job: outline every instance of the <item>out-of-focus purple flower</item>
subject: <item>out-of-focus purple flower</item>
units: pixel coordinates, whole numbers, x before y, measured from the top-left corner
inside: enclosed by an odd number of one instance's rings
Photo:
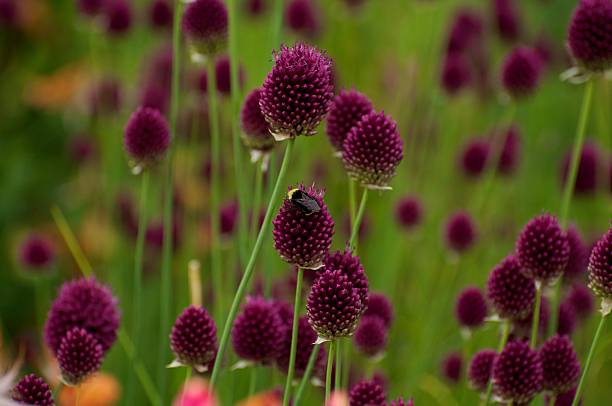
[[[588,142],[584,144],[581,152],[574,187],[574,194],[579,195],[586,195],[594,193],[598,185],[598,178],[600,162],[598,148],[593,144]],[[561,186],[565,187],[567,180],[569,170],[571,155],[571,151],[567,151],[562,161],[560,170],[561,180]]]
[[[51,241],[47,238],[38,234],[31,234],[21,243],[19,256],[22,266],[32,270],[42,270],[48,268],[53,262],[55,258],[55,250]]]
[[[216,79],[216,86],[219,93],[226,96],[230,94],[231,90],[230,58],[225,55],[218,58],[215,65]],[[239,86],[242,90],[245,80],[245,72],[241,64],[239,64],[238,69],[238,76]]]
[[[396,206],[396,219],[401,227],[409,230],[414,228],[422,221],[423,211],[421,203],[418,197],[414,196],[405,196],[399,200]]]
[[[485,297],[481,290],[474,286],[465,287],[459,294],[455,306],[455,314],[457,319],[462,327],[473,328],[481,326],[484,322],[487,315],[487,305]]]
[[[246,11],[252,16],[258,16],[264,13],[268,6],[268,0],[243,0],[243,6]]]
[[[382,386],[378,383],[372,380],[370,381],[360,381],[352,387],[349,393],[349,404],[352,406],[384,406],[386,403],[386,398],[387,396]]]
[[[314,0],[290,0],[285,9],[285,23],[291,30],[308,38],[312,38],[316,36],[320,30],[320,14],[316,7]]]
[[[125,0],[105,0],[104,8],[106,21],[106,29],[108,33],[114,36],[119,36],[128,32],[131,27],[133,18],[131,4]]]
[[[94,84],[94,85],[89,94],[88,99],[91,114],[95,116],[115,114],[120,110],[122,102],[122,91],[120,82],[117,79],[108,77],[110,78],[105,78]]]
[[[451,215],[447,221],[445,229],[445,240],[449,249],[456,252],[464,252],[472,246],[477,237],[475,225],[470,215],[464,211],[460,211]]]
[[[510,175],[515,171],[520,157],[521,141],[521,137],[519,128],[515,123],[503,131],[502,135],[504,138],[502,148],[497,165],[497,172],[503,175]]]
[[[560,335],[565,335],[570,336],[574,331],[576,327],[576,314],[572,304],[565,301],[560,304],[558,312],[558,320],[557,333]]]
[[[543,377],[542,374],[542,365],[538,353],[534,350],[530,349],[528,344],[522,341],[512,341],[507,344],[494,363],[493,370],[494,393],[501,397],[505,402],[527,403],[541,390]]]
[[[274,147],[275,141],[271,134],[267,123],[260,109],[259,104],[261,93],[261,89],[255,89],[247,95],[241,110],[241,115],[242,139],[244,143],[248,148],[261,151],[269,151]]]
[[[387,328],[384,321],[380,317],[374,316],[364,316],[361,319],[354,335],[354,343],[357,349],[364,354],[371,357],[375,356],[383,352],[387,343]]]
[[[570,283],[577,280],[581,280],[584,276],[587,270],[588,264],[589,251],[578,229],[573,225],[569,225],[566,233],[569,246],[569,257],[567,265],[563,275],[563,282]]]
[[[67,331],[61,341],[56,355],[62,375],[62,380],[67,384],[73,386],[77,386],[92,374],[98,371],[103,360],[104,352],[101,344],[97,341],[95,337],[84,329],[79,327],[75,327]]]
[[[277,357],[284,334],[283,328],[275,304],[262,298],[253,297],[248,299],[241,312],[234,322],[232,329],[232,344],[237,355],[242,359],[255,362],[267,362],[271,361]]]
[[[482,17],[477,11],[467,8],[461,8],[455,14],[448,36],[447,53],[460,53],[465,51],[468,47],[473,46],[475,42],[479,42],[484,30],[484,23]]]
[[[495,359],[496,359],[497,355],[496,351],[489,349],[483,349],[476,353],[471,360],[468,371],[468,376],[470,384],[480,392],[485,392],[489,382],[491,375]]]
[[[348,91],[342,90],[333,100],[327,117],[326,128],[327,135],[330,142],[336,151],[342,152],[343,144],[350,131],[361,119],[366,114],[372,111],[373,107],[371,101],[363,94],[353,89]]]
[[[228,19],[227,8],[223,1],[219,0],[195,0],[186,6],[182,19],[182,29],[195,51],[203,55],[213,55],[219,52],[225,48],[227,40]]]
[[[95,153],[95,145],[92,137],[82,134],[81,135],[77,135],[72,138],[68,146],[68,150],[70,158],[78,163],[84,163],[88,161],[94,157]]]
[[[171,3],[167,0],[153,0],[149,8],[149,21],[152,27],[158,29],[166,29],[171,27],[173,18],[173,12]]]
[[[570,339],[566,336],[561,336],[557,335],[550,338],[544,343],[539,351],[540,358],[542,363],[543,377],[543,388],[557,394],[565,393],[573,388],[577,385],[580,374],[580,365],[572,344]]]
[[[83,14],[90,17],[98,15],[103,9],[107,0],[77,0],[77,6],[79,11]]]
[[[459,162],[464,174],[470,177],[477,177],[481,175],[485,168],[490,154],[490,145],[488,141],[484,139],[475,139],[468,142],[464,147],[461,153]]]
[[[158,160],[163,156],[169,145],[170,141],[169,127],[166,119],[162,116],[158,110],[146,107],[141,107],[132,114],[126,126],[124,136],[124,142],[125,148],[129,155],[140,163],[147,164],[153,163]]]
[[[534,308],[533,306],[525,317],[513,320],[512,327],[514,336],[521,338],[526,338],[530,337],[533,321]],[[542,297],[538,328],[538,337],[542,337],[547,331],[550,318],[550,305],[546,297]]]
[[[532,308],[535,300],[535,285],[532,279],[525,277],[521,272],[521,267],[515,256],[510,255],[494,268],[490,274],[487,284],[487,295],[494,309],[500,318],[509,319],[519,319],[528,315]]]
[[[525,47],[517,47],[510,52],[506,57],[503,62],[501,73],[501,83],[508,94],[517,100],[528,96],[534,93],[539,83],[542,69],[542,64],[538,56],[533,49]]]
[[[148,83],[142,90],[140,94],[140,106],[154,109],[158,111],[162,114],[166,114],[169,102],[170,95],[167,89],[154,83]]]
[[[313,343],[317,340],[317,335],[310,325],[306,316],[299,317],[298,327],[297,347],[295,365],[295,377],[302,377],[305,371],[314,346]],[[283,331],[283,335],[276,360],[278,367],[284,372],[288,371],[292,333],[292,329],[293,309],[289,309],[290,314],[286,317],[285,326]],[[320,348],[315,361],[315,367],[318,371],[312,375],[317,376],[324,370],[325,358],[325,352],[323,348]]]
[[[571,304],[577,316],[582,319],[585,319],[591,315],[594,309],[594,299],[591,291],[585,286],[580,283],[575,283],[570,289],[565,300]]]
[[[239,207],[237,201],[232,201],[225,204],[220,208],[219,217],[220,215],[220,229],[221,235],[226,236],[230,236],[235,230],[236,222],[238,217],[239,211]]]
[[[512,0],[493,0],[493,6],[495,26],[497,32],[502,39],[509,42],[515,41],[520,38],[521,30],[521,22],[517,8],[517,4]]]
[[[442,88],[450,95],[454,95],[466,87],[471,83],[472,77],[470,67],[464,56],[458,53],[451,53],[445,57],[442,68],[440,77]]]
[[[610,29],[610,25],[612,20],[612,3],[608,0],[582,0],[577,5],[572,17],[568,32],[568,43],[571,53],[578,63],[587,69],[592,71],[599,72],[609,69],[612,65],[612,34]]]
[[[454,384],[458,383],[461,378],[462,374],[463,364],[463,360],[460,353],[456,352],[451,352],[444,357],[441,364],[441,372],[443,377],[449,382]]]
[[[385,328],[389,329],[394,318],[394,313],[393,306],[387,296],[382,293],[378,292],[371,292],[367,298],[367,306],[364,312],[363,316],[375,316],[381,318],[383,321]]]

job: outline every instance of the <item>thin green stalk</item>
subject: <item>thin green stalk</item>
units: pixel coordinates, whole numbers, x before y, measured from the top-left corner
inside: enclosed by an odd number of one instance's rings
[[[307,366],[295,395],[293,404],[295,406],[299,406],[303,393],[312,373],[320,348],[320,344],[314,344]]]
[[[530,346],[533,350],[536,347],[539,329],[540,311],[541,304],[542,298],[542,284],[540,281],[536,281],[536,291],[535,304],[533,312],[532,321],[531,331]]]
[[[350,177],[348,178],[349,198],[349,205],[350,225],[352,230],[355,221],[356,211],[356,181]]]
[[[150,180],[149,170],[145,170],[141,176],[141,186],[139,208],[139,219],[135,251],[135,255],[133,279],[133,289],[132,338],[134,342],[136,352],[141,346],[141,333],[142,329],[141,324],[142,296],[143,257],[148,211],[148,192]],[[134,374],[128,374],[126,389],[126,398],[127,404],[134,404],[135,388],[134,389],[135,379]]]
[[[257,363],[250,368],[249,388],[248,391],[248,395],[247,399],[251,397],[255,392],[257,384]]]
[[[351,236],[349,242],[349,246],[356,251],[357,245],[357,239],[359,232],[360,225],[364,214],[367,200],[368,192],[368,188],[364,186],[364,188],[360,204],[351,232]]]
[[[284,391],[283,402],[283,406],[288,406],[291,398],[291,390],[295,366],[298,336],[299,313],[301,305],[301,295],[303,275],[303,268],[298,267],[298,271],[296,285],[293,318],[289,364]]]
[[[261,207],[261,202],[263,191],[264,163],[263,159],[257,166],[256,164],[255,173],[255,177],[254,194],[253,205],[251,213],[251,224],[250,241],[254,243],[256,239],[259,226],[259,214]]]
[[[129,362],[136,373],[148,399],[152,405],[161,406],[163,403],[159,394],[156,389],[155,385],[141,361],[136,356],[133,344],[124,330],[120,328],[118,336],[119,341],[125,352],[128,357]]]
[[[330,341],[326,371],[325,395],[325,403],[329,402],[331,391],[331,378],[333,366],[333,362],[335,349],[336,345],[336,340]]]
[[[502,323],[502,332],[498,346],[497,350],[497,354],[501,353],[505,346],[507,342],[510,330],[510,326],[509,321],[505,320]],[[493,380],[490,378],[488,383],[486,392],[485,397],[481,403],[481,405],[488,405],[492,392]]]
[[[85,277],[89,277],[93,275],[93,268],[85,256],[75,236],[69,226],[65,217],[57,205],[51,208],[51,213],[55,223],[78,266],[81,272]]]
[[[607,317],[609,313],[602,313],[602,315],[591,345],[582,373],[576,392],[574,399],[571,406],[577,406],[579,403],[586,379],[592,360],[594,353],[602,332]]]
[[[166,159],[166,167],[163,212],[163,228],[162,261],[160,288],[160,323],[157,371],[158,369],[157,383],[162,403],[167,403],[167,372],[164,368],[168,358],[168,331],[170,327],[171,301],[172,285],[171,274],[173,235],[173,177],[172,162],[174,143],[171,143]],[[172,44],[173,59],[172,68],[170,126],[172,140],[177,140],[177,123],[179,108],[180,72],[181,40],[180,28],[182,9],[182,2],[176,0],[174,10]]]
[[[192,374],[192,367],[188,367],[185,369],[187,369],[185,377],[183,386],[181,392],[181,400],[180,404],[181,406],[185,404],[185,397],[187,390],[187,386]]]
[[[272,214],[277,205],[277,200],[281,183],[283,183],[289,164],[291,154],[295,140],[292,138],[287,143],[285,153],[273,191],[269,201],[264,220],[243,275],[233,300],[229,313],[225,322],[218,349],[217,358],[212,371],[210,382],[211,387],[215,387],[216,382],[220,371],[223,358],[228,341],[232,325],[234,321],[241,302],[245,294],[254,269],[255,263],[265,237],[268,231],[272,218]]]
[[[343,347],[344,366],[343,370],[341,383],[343,388],[348,388],[351,366],[351,347],[350,343],[345,344]]]
[[[342,348],[347,344],[345,341],[344,346],[342,342],[343,341],[337,340],[336,348],[335,363],[336,361],[335,376],[334,380],[335,384],[335,388],[336,390],[340,389],[342,384],[341,379],[341,366]]]

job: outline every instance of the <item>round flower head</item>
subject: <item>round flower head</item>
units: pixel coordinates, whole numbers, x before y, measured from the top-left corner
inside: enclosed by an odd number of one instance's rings
[[[261,94],[261,89],[255,89],[247,95],[242,108],[241,113],[242,140],[249,149],[261,151],[268,151],[274,148],[275,140],[270,133],[268,125],[260,109],[259,105]]]
[[[509,319],[517,319],[525,317],[530,313],[535,301],[535,285],[533,280],[524,276],[521,272],[521,267],[516,257],[511,255],[507,257],[493,269],[489,276],[487,284],[487,296],[494,309],[500,318]]]
[[[54,404],[51,390],[48,384],[42,379],[33,374],[29,374],[21,379],[12,390],[11,394],[11,398],[18,403],[37,406],[53,406]]]
[[[92,374],[98,371],[101,365],[103,357],[103,349],[94,336],[82,328],[76,327],[68,331],[61,341],[57,354],[57,358],[64,383],[71,386],[77,386]]]
[[[372,380],[370,381],[360,381],[352,387],[349,393],[349,402],[350,406],[386,406],[386,394],[384,389],[377,381]]]
[[[168,0],[153,0],[150,6],[149,11],[149,19],[150,23],[153,28],[158,28],[163,29],[168,28],[172,26],[173,14],[172,7]]]
[[[361,119],[365,115],[374,110],[371,101],[363,94],[355,90],[342,90],[333,100],[327,117],[326,132],[330,142],[336,151],[342,152],[344,142],[350,131]]]
[[[148,163],[153,162],[161,158],[168,148],[170,141],[168,123],[158,110],[146,107],[141,107],[132,114],[126,126],[124,136],[124,145],[126,150],[131,157],[140,163]]]
[[[302,377],[307,367],[314,345],[313,345],[317,339],[317,334],[310,325],[306,316],[301,316],[298,321],[298,328],[297,347],[295,363],[295,377]],[[288,319],[288,325],[283,330],[283,335],[276,360],[278,366],[284,373],[288,370],[290,355],[292,332],[291,324],[293,315],[291,314]],[[321,347],[314,365],[322,371],[325,363],[325,353]]]
[[[541,346],[539,353],[542,364],[543,376],[543,388],[557,394],[563,393],[573,388],[577,385],[580,374],[580,365],[570,339],[566,336],[561,336],[557,335],[550,338]]]
[[[456,12],[454,19],[449,32],[447,51],[449,54],[460,53],[464,52],[470,47],[478,43],[481,39],[484,29],[484,21],[480,14],[474,10],[466,8],[462,8]]]
[[[390,116],[386,116],[384,112],[378,113],[372,111],[361,118],[355,126],[351,128],[343,144],[343,157],[344,165],[350,177],[360,182],[363,186],[373,189],[390,189],[388,182],[395,176],[397,167],[403,158],[403,142],[399,134],[396,123]]]
[[[461,291],[457,299],[455,307],[455,315],[461,326],[469,328],[475,328],[481,326],[484,322],[487,315],[487,305],[485,297],[479,288],[473,286],[469,286]]]
[[[505,132],[504,137],[504,141],[497,165],[497,171],[503,175],[508,175],[514,172],[518,164],[521,141],[520,131],[517,125],[511,125]]]
[[[565,301],[560,304],[558,312],[558,320],[557,333],[560,335],[570,336],[574,331],[576,327],[577,316],[572,304]]]
[[[450,95],[454,95],[470,84],[472,77],[469,65],[464,56],[458,53],[451,53],[446,56],[443,64],[440,78],[443,89]]]
[[[235,229],[237,219],[239,212],[239,207],[237,201],[232,201],[225,204],[220,208],[219,217],[220,215],[220,232],[222,236],[231,236]]]
[[[324,193],[313,186],[307,188],[300,184],[297,192],[293,192],[297,189],[291,188],[289,193],[293,196],[297,193],[304,194],[315,203],[319,210],[312,212],[297,204],[288,196],[284,201],[273,223],[273,238],[275,248],[283,260],[291,264],[297,265],[303,268],[312,269],[320,268],[325,257],[331,245],[334,228],[334,223],[323,200]]]
[[[398,201],[396,208],[396,218],[401,227],[407,229],[411,229],[416,226],[421,222],[423,209],[420,200],[415,196],[406,196]]]
[[[494,392],[506,402],[527,403],[541,390],[542,382],[542,365],[538,353],[534,350],[530,349],[528,343],[521,341],[512,341],[506,345],[502,352],[498,355],[493,367],[493,376]]]
[[[594,293],[603,299],[612,300],[612,228],[610,228],[606,234],[597,242],[591,253],[588,268],[588,274],[589,286]]]
[[[94,16],[98,15],[101,11],[107,0],[77,0],[77,4],[78,10],[82,13],[87,16]]]
[[[117,337],[117,331],[119,327],[119,313],[117,300],[113,297],[109,288],[99,283],[93,278],[84,278],[65,283],[62,287],[58,296],[51,306],[44,330],[46,344],[56,356],[61,342],[67,332],[76,327],[83,328],[92,335],[101,346],[103,352],[109,351]]]
[[[320,18],[314,4],[311,0],[291,0],[287,5],[285,11],[285,21],[288,27],[293,31],[309,38],[315,37],[318,33],[320,29]]]
[[[203,55],[213,55],[219,52],[225,48],[227,40],[228,18],[226,5],[220,0],[195,0],[186,6],[182,19],[182,30],[196,53]]]
[[[380,317],[374,316],[364,316],[361,319],[353,337],[356,348],[365,355],[372,357],[379,355],[384,351],[387,343],[387,328],[384,322]]]
[[[331,340],[341,337],[351,336],[356,329],[363,306],[358,292],[350,281],[348,276],[337,270],[325,270],[313,285],[307,300],[307,313],[309,322],[320,338]]]
[[[512,0],[494,0],[493,5],[496,28],[499,35],[503,40],[510,42],[516,41],[519,38],[521,29],[520,19],[518,13],[515,2]]]
[[[571,52],[578,64],[591,71],[598,72],[608,70],[612,65],[612,34],[610,27],[612,20],[612,3],[608,0],[582,0],[578,4],[573,14],[568,31],[568,44]]]
[[[582,319],[586,319],[589,315],[590,316],[594,309],[594,301],[592,293],[587,287],[579,283],[575,283],[570,289],[566,297],[566,301],[571,304],[577,317]]]
[[[328,112],[333,94],[332,71],[332,61],[324,54],[315,48],[299,42],[292,47],[281,46],[280,52],[274,52],[274,67],[265,80],[262,89],[260,103],[261,110],[270,127],[272,133],[278,141],[302,135],[315,135],[317,126]]]
[[[229,95],[231,91],[231,81],[230,64],[230,60],[228,56],[224,55],[218,59],[215,65],[217,91],[223,95]],[[243,67],[239,64],[238,80],[240,89],[244,87],[245,75]]]
[[[525,226],[521,232],[516,243],[516,253],[521,266],[521,272],[526,276],[541,281],[548,282],[560,276],[566,268],[568,262],[570,250],[566,234],[559,225],[556,218],[548,214],[544,214],[531,219]]]
[[[393,306],[390,301],[383,293],[373,292],[368,295],[367,300],[367,306],[365,312],[362,314],[365,316],[375,316],[381,318],[384,324],[385,328],[390,328],[392,322],[394,317],[394,313]]]
[[[563,278],[564,282],[571,282],[582,278],[586,272],[588,265],[588,261],[589,251],[580,233],[576,227],[570,224],[567,231],[567,237],[569,248],[569,254],[567,266],[563,274]]]
[[[531,49],[523,47],[518,47],[508,54],[503,62],[501,76],[501,81],[504,88],[512,97],[518,99],[528,96],[534,92],[539,83],[541,71],[541,61],[535,52]]]
[[[406,401],[402,398],[401,397],[397,399],[390,402],[389,405],[390,406],[414,406],[414,402],[412,398],[411,398]]]
[[[476,353],[471,360],[468,370],[468,378],[471,385],[480,392],[486,391],[491,375],[495,359],[496,359],[497,355],[496,351],[489,349],[483,349]]]
[[[485,168],[490,152],[490,147],[489,142],[483,139],[476,139],[469,142],[465,145],[460,158],[460,164],[464,174],[470,177],[476,177],[480,176]]]
[[[126,0],[105,0],[104,8],[106,16],[106,28],[108,33],[116,36],[124,34],[131,28],[132,22],[132,11],[130,3]]]
[[[52,243],[47,238],[34,234],[29,236],[21,245],[20,250],[20,258],[21,264],[27,268],[40,270],[48,267],[54,260],[55,255]]]
[[[191,305],[185,309],[181,315],[176,320],[171,332],[170,339],[171,348],[176,357],[176,363],[191,366],[202,372],[206,370],[208,365],[214,360],[217,352],[216,326],[214,321],[203,307],[198,307]]]
[[[445,232],[445,238],[448,248],[456,252],[463,252],[470,248],[473,244],[476,238],[476,232],[474,223],[470,215],[466,212],[460,211],[450,216],[447,222]]]
[[[598,174],[600,166],[599,152],[595,145],[591,143],[586,143],[583,147],[580,155],[574,188],[574,193],[577,195],[586,195],[594,193],[596,191],[598,184]],[[561,166],[561,186],[565,187],[567,180],[571,156],[571,151],[568,151],[564,157]]]
[[[327,255],[324,261],[324,269],[330,271],[338,271],[347,276],[349,281],[358,295],[362,306],[361,309],[362,314],[365,311],[368,300],[369,282],[359,258],[358,256],[353,256],[348,248],[343,252],[341,251],[337,251]]]
[[[261,298],[249,298],[234,323],[232,329],[232,344],[237,355],[242,359],[255,362],[266,362],[272,360],[277,356],[283,335],[283,327],[274,303],[265,300]]]
[[[458,383],[461,378],[463,365],[462,355],[456,352],[451,352],[445,356],[441,364],[441,372],[443,377],[447,380],[452,383]]]

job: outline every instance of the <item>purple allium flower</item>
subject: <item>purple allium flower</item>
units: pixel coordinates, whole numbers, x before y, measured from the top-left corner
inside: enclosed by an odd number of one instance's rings
[[[465,251],[471,247],[475,241],[477,237],[475,225],[470,215],[464,211],[460,211],[451,215],[447,221],[445,229],[445,240],[449,249],[456,252],[461,252]]]
[[[373,357],[383,352],[387,343],[387,328],[384,321],[380,317],[374,316],[362,316],[353,338],[356,348],[365,355]]]
[[[57,358],[61,372],[63,381],[67,384],[73,386],[77,386],[92,374],[98,371],[101,365],[104,353],[102,346],[93,335],[83,328],[78,327],[74,327],[67,331],[65,336],[61,340],[59,348],[57,352]]]
[[[562,394],[558,394],[554,402],[554,405],[549,403],[548,405],[551,406],[572,406],[576,393],[576,388],[574,388]],[[578,403],[578,406],[582,406],[583,403],[581,398]]]
[[[558,321],[557,332],[559,335],[570,336],[574,331],[576,327],[577,318],[576,313],[573,306],[570,302],[565,301],[560,304],[558,312]]]
[[[473,356],[468,369],[468,378],[471,385],[480,392],[486,391],[491,375],[495,359],[496,359],[497,355],[496,351],[489,349],[482,349]]]
[[[515,123],[505,130],[505,134],[502,134],[504,141],[497,165],[497,171],[501,174],[508,175],[514,172],[517,166],[519,160],[521,141],[520,131],[517,125]]]
[[[466,8],[456,11],[454,18],[449,34],[447,49],[447,53],[461,53],[467,50],[470,46],[474,45],[474,41],[479,41],[484,31],[484,23],[482,17],[477,11]]]
[[[78,10],[82,13],[87,16],[94,16],[99,14],[102,10],[107,0],[77,0],[77,4]]]
[[[581,319],[585,319],[590,316],[594,309],[594,299],[591,291],[585,286],[579,283],[575,283],[570,289],[565,300],[572,305],[576,315]]]
[[[233,234],[236,224],[239,212],[239,207],[238,202],[234,201],[230,201],[222,206],[219,211],[220,223],[220,231],[221,235],[226,236]]]
[[[588,268],[588,274],[589,286],[594,293],[601,298],[609,300],[612,299],[612,228],[610,228],[606,234],[597,242],[591,253]]]
[[[461,326],[469,328],[475,328],[481,326],[484,322],[487,315],[487,305],[485,297],[481,290],[474,286],[469,286],[461,291],[458,296],[455,307],[455,315]]]
[[[568,32],[568,43],[571,53],[578,63],[587,69],[595,72],[608,70],[612,65],[612,33],[610,29],[610,25],[612,21],[612,3],[608,0],[582,0],[578,4],[572,17]]]
[[[52,242],[48,239],[41,235],[33,234],[27,237],[22,243],[20,247],[20,260],[22,265],[28,269],[41,270],[50,266],[55,259],[55,251]]]
[[[11,394],[12,400],[24,404],[38,406],[53,406],[54,404],[52,393],[48,384],[42,379],[33,374],[29,374],[21,379],[12,390]]]
[[[172,6],[168,0],[153,0],[149,8],[149,19],[150,23],[153,28],[165,29],[172,26],[173,14]]]
[[[88,95],[89,108],[92,115],[96,116],[100,115],[115,114],[120,110],[122,102],[122,91],[120,82],[114,78],[106,78],[95,84]]]
[[[123,35],[130,30],[132,23],[132,9],[130,3],[126,0],[105,0],[104,8],[106,20],[106,29],[109,34],[116,36]]]
[[[373,380],[369,381],[363,381],[359,382],[352,387],[349,393],[349,402],[350,406],[384,406],[386,403],[386,394],[384,388],[378,383]]]
[[[493,307],[500,318],[515,319],[523,318],[529,314],[535,301],[535,285],[533,280],[526,277],[521,273],[521,267],[515,256],[510,255],[494,268],[489,277],[487,284],[487,295]]]
[[[389,403],[389,406],[414,406],[414,402],[412,398],[411,398],[406,401],[402,398],[401,397],[394,400]]]
[[[365,115],[374,110],[371,101],[363,94],[353,89],[348,91],[342,90],[332,101],[327,118],[326,128],[326,132],[330,142],[336,151],[341,152],[343,148],[343,144],[350,131],[361,119]]]
[[[103,352],[108,351],[116,341],[120,317],[117,300],[113,297],[109,288],[99,283],[94,277],[77,279],[64,283],[50,309],[44,330],[46,344],[53,353],[57,355],[61,341],[68,331],[76,327],[82,328],[91,334],[102,347]]]
[[[490,154],[490,145],[488,141],[484,139],[472,139],[464,147],[459,162],[464,174],[470,177],[477,177],[481,175],[485,168]]]
[[[224,95],[229,95],[231,91],[231,84],[230,61],[229,57],[225,55],[218,58],[215,65],[216,79],[216,85],[218,92]],[[241,90],[244,86],[245,78],[245,73],[242,65],[239,65],[238,70],[238,76],[239,86]]]
[[[586,195],[594,193],[598,185],[598,174],[600,165],[599,152],[597,148],[594,144],[587,142],[583,146],[579,160],[574,187],[574,194],[579,195]],[[571,159],[571,151],[568,151],[565,155],[561,164],[561,186],[565,187]]]
[[[563,273],[567,265],[569,257],[570,249],[566,234],[561,228],[556,218],[548,214],[543,214],[532,219],[527,223],[521,232],[516,243],[516,253],[521,266],[521,271],[525,276],[546,282],[553,280]]]
[[[269,151],[274,147],[275,141],[271,134],[267,123],[260,109],[259,105],[261,94],[261,89],[257,88],[250,92],[245,99],[241,112],[242,139],[245,145],[250,149],[262,151]]]
[[[396,219],[401,226],[406,229],[412,229],[420,223],[423,215],[423,211],[421,203],[418,197],[414,196],[405,196],[399,200],[396,206]]]
[[[186,308],[176,320],[171,332],[170,339],[171,348],[175,355],[178,362],[182,364],[194,367],[199,370],[204,370],[216,357],[217,349],[216,326],[214,321],[203,307],[198,307],[191,305]]]
[[[443,88],[448,95],[454,95],[470,84],[472,77],[469,65],[464,55],[457,53],[451,53],[446,56],[443,63],[440,80]]]
[[[266,11],[267,7],[267,0],[243,0],[244,8],[247,12],[249,14],[253,16],[257,16],[262,14]]]
[[[530,349],[528,343],[521,341],[512,341],[506,345],[502,352],[498,355],[493,367],[493,374],[494,392],[503,399],[508,402],[523,403],[527,403],[541,390],[543,377],[542,376],[542,365],[538,353],[534,350]]]
[[[332,61],[324,53],[313,47],[298,42],[292,47],[281,46],[280,51],[274,53],[274,67],[267,77],[262,88],[260,103],[261,111],[269,124],[273,135],[278,140],[295,137],[301,135],[315,135],[317,126],[328,112],[333,96],[332,69]]]
[[[309,323],[320,337],[332,340],[340,337],[351,336],[356,329],[363,307],[358,290],[354,288],[348,276],[339,270],[325,270],[317,279],[313,285],[307,300],[307,312]]]
[[[312,0],[290,0],[285,9],[285,23],[291,30],[304,36],[310,38],[312,38],[316,36],[320,29],[320,18],[319,13]]]
[[[389,329],[394,318],[394,313],[393,306],[388,298],[383,293],[377,292],[371,292],[367,297],[367,306],[362,316],[375,316],[381,318],[383,321],[385,328]]]
[[[567,392],[577,385],[580,374],[580,366],[571,341],[567,336],[561,336],[557,335],[550,338],[542,345],[539,352],[542,365],[543,375],[543,389],[549,390],[556,394]]]
[[[162,114],[165,114],[167,111],[170,95],[169,91],[165,88],[156,83],[147,83],[141,91],[139,99],[140,101],[140,107],[145,108],[150,108],[154,109],[158,111]]]
[[[359,257],[352,255],[350,250],[346,247],[345,251],[336,251],[327,255],[324,260],[324,269],[330,271],[338,271],[347,276],[352,285],[354,290],[358,293],[360,301],[362,305],[361,311],[362,313],[366,310],[366,306],[368,302],[369,282]],[[392,319],[392,312],[390,316]]]
[[[567,238],[569,246],[569,256],[567,265],[563,275],[564,282],[571,283],[582,278],[586,272],[588,265],[588,260],[589,252],[578,229],[573,225],[569,225],[567,232]]]
[[[237,355],[242,359],[255,362],[267,362],[273,360],[277,356],[283,337],[283,327],[274,303],[263,299],[251,297],[247,301],[234,323],[232,329],[232,344]]]
[[[295,206],[289,198],[285,199],[273,223],[273,236],[275,248],[283,260],[291,264],[297,265],[303,268],[314,269],[321,267],[322,263],[330,248],[334,231],[334,223],[323,200],[324,193],[313,186],[307,188],[299,184],[299,190],[306,193],[316,201],[320,209],[318,212],[308,214]]]
[[[496,30],[501,38],[506,41],[511,42],[516,41],[519,37],[521,33],[521,23],[516,4],[513,0],[494,0],[493,5]]]
[[[532,49],[524,47],[517,47],[508,54],[503,63],[501,75],[501,81],[504,88],[512,97],[517,99],[531,95],[535,90],[539,83],[541,71],[541,62],[537,55]]]
[[[225,47],[227,40],[228,19],[227,8],[223,1],[219,0],[195,0],[186,6],[182,19],[182,28],[185,35],[190,41],[196,52],[205,55],[212,55],[217,53]]]
[[[455,384],[458,383],[461,378],[463,366],[463,360],[461,354],[457,352],[451,352],[446,355],[442,361],[441,366],[441,373],[444,378],[451,383]]]
[[[166,151],[170,143],[170,139],[168,123],[158,110],[146,107],[140,107],[131,116],[126,126],[124,134],[124,146],[129,155],[134,159],[145,164],[153,162],[161,158]]]
[[[306,316],[301,316],[298,321],[298,326],[297,347],[295,365],[295,377],[302,377],[305,371],[314,346],[313,345],[317,338],[317,335],[310,325]],[[287,320],[287,325],[283,330],[283,335],[276,360],[276,362],[281,371],[285,372],[288,370],[290,355],[292,332],[293,309],[289,309],[290,313]],[[315,364],[318,370],[323,370],[325,362],[325,351],[321,346]]]
[[[343,144],[343,157],[344,165],[350,177],[360,182],[363,186],[374,189],[389,189],[388,183],[395,176],[397,167],[403,158],[403,142],[399,134],[396,123],[390,116],[386,116],[384,112],[378,113],[373,111],[361,117],[358,123],[350,130]]]

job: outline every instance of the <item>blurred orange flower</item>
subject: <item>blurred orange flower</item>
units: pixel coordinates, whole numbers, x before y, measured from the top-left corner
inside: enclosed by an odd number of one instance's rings
[[[348,406],[349,404],[348,396],[346,392],[344,391],[335,391],[331,393],[330,398],[326,404],[326,406]]]
[[[279,406],[283,403],[279,395],[278,391],[267,391],[255,395],[239,403],[238,406]]]
[[[117,404],[120,396],[121,389],[117,380],[111,375],[103,373],[99,373],[86,380],[80,387],[79,402],[79,406],[109,406]],[[59,404],[62,406],[76,406],[76,389],[72,387],[63,387],[60,392],[59,397]]]
[[[26,86],[24,94],[24,102],[32,106],[43,109],[59,109],[67,106],[75,101],[79,95],[80,96],[88,81],[86,69],[79,63],[67,65],[48,75],[33,78]]]

